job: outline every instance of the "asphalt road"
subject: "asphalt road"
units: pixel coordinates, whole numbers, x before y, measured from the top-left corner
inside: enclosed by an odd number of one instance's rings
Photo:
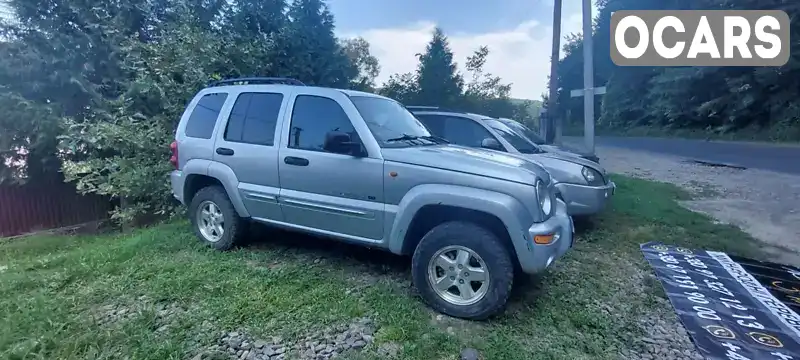
[[[737,166],[767,170],[800,175],[800,145],[778,145],[772,144],[697,140],[666,138],[622,137],[596,137],[596,146],[607,146],[646,151],[680,157],[690,160],[698,160],[715,163],[729,164]],[[571,144],[583,144],[583,137],[564,137],[565,142]]]

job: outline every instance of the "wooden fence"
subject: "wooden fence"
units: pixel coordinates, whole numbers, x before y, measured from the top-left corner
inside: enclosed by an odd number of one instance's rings
[[[36,231],[53,229],[107,219],[108,213],[113,206],[109,199],[101,196],[93,195],[82,196],[77,193],[74,186],[66,183],[55,181],[56,182],[19,185],[6,185],[0,186],[0,237],[5,237],[18,235]]]

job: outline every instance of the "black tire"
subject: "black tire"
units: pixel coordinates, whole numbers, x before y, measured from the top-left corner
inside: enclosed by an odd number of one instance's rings
[[[514,264],[506,247],[497,236],[490,231],[476,224],[458,221],[441,223],[428,232],[419,243],[413,255],[412,262],[412,275],[415,286],[426,303],[436,311],[455,317],[473,320],[483,320],[499,313],[504,309],[510,295],[514,280]],[[487,292],[482,299],[472,305],[455,305],[441,298],[433,288],[428,278],[428,266],[431,259],[440,249],[453,245],[466,247],[482,258],[488,270],[490,282]]]
[[[198,239],[205,244],[219,251],[225,251],[232,248],[243,239],[247,225],[246,219],[239,217],[225,190],[219,186],[209,186],[199,190],[192,199],[188,213],[193,229]],[[213,242],[206,239],[201,232],[197,222],[197,214],[200,209],[200,205],[207,201],[211,201],[219,208],[224,218],[223,229],[223,234],[220,240]]]

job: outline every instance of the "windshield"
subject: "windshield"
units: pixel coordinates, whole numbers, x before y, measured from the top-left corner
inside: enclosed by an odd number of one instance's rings
[[[536,145],[509,127],[502,123],[492,121],[490,125],[499,135],[521,153],[526,154],[534,154],[542,152]]]
[[[427,128],[404,107],[396,101],[378,97],[356,96],[351,96],[350,98],[379,144],[383,146],[395,139],[409,139],[429,137],[432,135]]]
[[[518,122],[513,120],[503,119],[502,122],[517,131],[522,135],[537,145],[542,145],[546,142],[535,132],[526,126]]]

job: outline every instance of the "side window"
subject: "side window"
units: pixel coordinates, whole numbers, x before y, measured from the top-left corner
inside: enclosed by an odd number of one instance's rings
[[[445,138],[452,143],[459,145],[471,147],[480,147],[483,139],[493,137],[484,127],[472,120],[455,117],[448,117],[445,126]]]
[[[309,95],[298,95],[295,101],[291,118],[291,126],[289,134],[289,147],[299,149],[315,151],[325,151],[323,147],[327,133],[331,131],[349,132],[355,140],[358,136],[349,118],[339,104],[334,100],[329,98]]]
[[[446,118],[442,116],[436,115],[415,115],[430,131],[433,134],[445,138],[445,122]]]
[[[215,125],[221,109],[224,104],[227,97],[227,93],[214,93],[204,95],[198,102],[191,114],[187,122],[185,130],[185,135],[189,137],[206,139],[210,139]]]
[[[230,115],[225,132],[224,137],[226,141],[247,143],[261,145],[272,146],[274,142],[274,135],[283,98],[283,94],[271,93],[243,93],[238,96],[235,102]]]

